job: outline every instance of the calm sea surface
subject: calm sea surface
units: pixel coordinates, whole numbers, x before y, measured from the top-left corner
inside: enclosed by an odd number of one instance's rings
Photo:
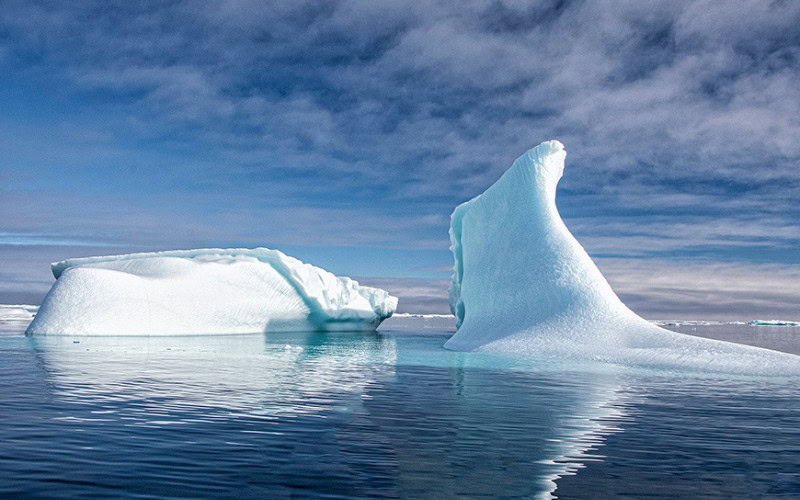
[[[440,348],[452,329],[449,320],[399,318],[390,320],[379,333],[287,334],[165,338],[25,337],[22,333],[29,319],[24,310],[0,309],[0,497],[96,498],[107,497],[351,498],[356,497],[427,498],[467,497],[650,498],[800,498],[800,390],[797,379],[759,379],[651,372],[609,365],[547,362],[496,355],[452,353]],[[800,354],[800,328],[735,325],[685,325],[669,327],[691,334],[730,339]]]

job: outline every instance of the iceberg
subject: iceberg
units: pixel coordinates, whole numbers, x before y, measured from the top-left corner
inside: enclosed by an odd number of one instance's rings
[[[185,250],[70,259],[52,264],[52,271],[56,280],[27,330],[27,334],[68,335],[180,335],[250,333],[273,331],[373,330],[396,310],[398,299],[380,289],[362,286],[350,278],[340,277],[277,251],[265,248],[249,249],[211,249]]]
[[[800,374],[800,357],[759,348],[690,336],[665,330],[641,318],[623,304],[587,253],[566,227],[556,208],[556,187],[563,174],[566,153],[560,141],[547,141],[525,153],[485,192],[457,207],[452,214],[450,231],[451,249],[455,261],[449,295],[451,309],[456,319],[457,331],[445,344],[445,348],[460,351],[491,351],[521,353],[542,357],[588,359],[641,366],[708,371],[775,374]]]

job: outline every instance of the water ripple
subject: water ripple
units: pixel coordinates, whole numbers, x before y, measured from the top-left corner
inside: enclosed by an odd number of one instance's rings
[[[287,334],[191,338],[26,338],[18,334],[0,336],[0,496],[97,497],[189,497],[234,496],[242,498],[304,496],[343,498],[380,497],[589,497],[626,495],[673,498],[683,496],[767,496],[799,491],[797,465],[800,461],[800,397],[792,383],[752,379],[676,378],[601,365],[579,366],[445,351],[440,347],[446,335],[425,334]]]

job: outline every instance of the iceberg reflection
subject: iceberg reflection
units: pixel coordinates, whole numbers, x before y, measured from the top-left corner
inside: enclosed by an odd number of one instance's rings
[[[401,496],[494,494],[551,497],[561,476],[574,473],[588,460],[598,459],[594,452],[609,433],[618,431],[631,398],[621,368],[604,365],[570,366],[524,360],[485,353],[457,353],[441,348],[442,336],[338,332],[199,337],[29,337],[47,376],[50,394],[64,407],[58,418],[99,435],[124,426],[128,433],[145,432],[148,440],[185,439],[185,444],[217,456],[208,480],[221,480],[233,460],[244,460],[259,473],[258,481],[289,492],[300,476],[305,487],[327,492],[333,482],[346,494]],[[249,453],[230,451],[233,446]]]
[[[261,416],[315,412],[318,408],[315,400],[331,393],[358,392],[376,376],[393,368],[395,355],[394,343],[373,332],[319,333],[318,332],[262,335],[231,335],[184,337],[29,337],[47,368],[53,389],[58,396],[75,399],[136,400],[145,410],[152,408],[162,412],[178,408],[210,408]]]

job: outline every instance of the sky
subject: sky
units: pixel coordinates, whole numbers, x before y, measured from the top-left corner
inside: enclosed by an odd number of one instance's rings
[[[446,312],[450,271],[449,216],[456,205],[484,191],[526,150],[545,140],[559,139],[569,153],[557,197],[561,215],[625,302],[644,317],[702,319],[800,318],[800,29],[800,1],[540,1],[206,1],[54,2],[2,0],[0,11],[0,303],[39,303],[53,282],[48,263],[68,257],[196,247],[269,247],[400,295],[400,312]]]

